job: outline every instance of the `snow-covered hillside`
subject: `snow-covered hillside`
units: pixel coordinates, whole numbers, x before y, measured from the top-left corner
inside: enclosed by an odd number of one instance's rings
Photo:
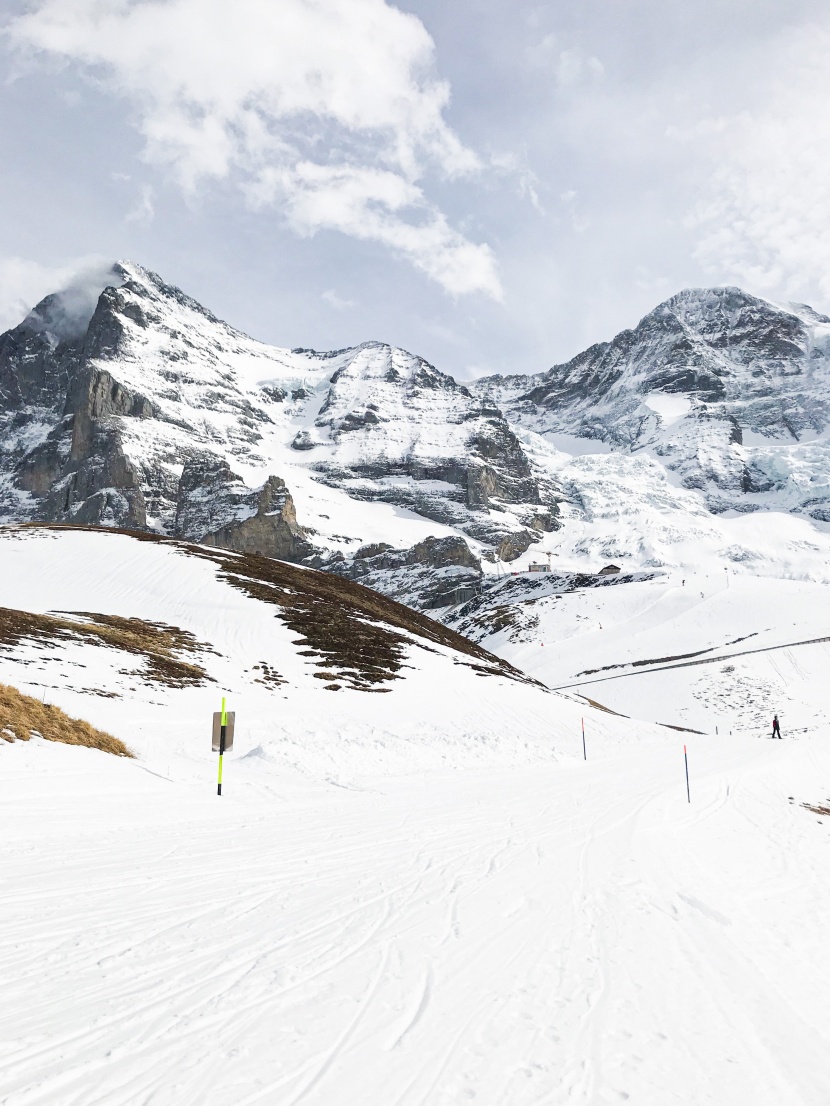
[[[746,732],[704,737],[620,717],[540,687],[430,620],[331,575],[211,548],[97,530],[11,527],[0,530],[0,679],[125,739],[137,759],[40,741],[0,743],[4,893],[0,900],[0,1102],[13,1106],[291,1106],[481,1102],[510,1106],[587,1104],[813,1106],[830,1098],[826,926],[830,728],[826,723],[777,743]],[[667,629],[648,610],[667,605],[678,626],[699,616],[668,590],[640,599],[659,580],[636,579],[604,589],[657,634]],[[218,798],[209,721],[223,694],[236,712],[236,735]],[[744,619],[746,598],[738,584],[715,612]],[[683,743],[689,750],[691,804],[686,796]],[[580,718],[585,715],[587,760],[583,759]]]
[[[830,722],[830,687],[823,675],[829,658],[827,644],[779,648],[830,636],[830,537],[824,525],[802,516],[770,511],[710,514],[695,491],[677,488],[657,460],[645,454],[616,453],[558,458],[555,475],[579,502],[563,510],[563,527],[548,539],[550,574],[527,573],[529,553],[515,561],[509,574],[489,577],[481,594],[443,615],[448,624],[556,688],[564,685],[626,715],[695,728],[712,734],[733,729],[748,733],[765,733],[776,710],[799,730]],[[620,569],[617,575],[596,575],[609,563]],[[682,666],[664,672],[672,658]],[[746,650],[774,649],[748,655]]]
[[[44,696],[71,715],[86,718],[125,741],[154,770],[180,759],[212,769],[205,733],[223,694],[244,721],[238,751],[309,771],[412,770],[422,765],[474,763],[482,752],[492,759],[502,747],[509,759],[549,759],[554,753],[554,732],[546,721],[552,695],[532,680],[435,621],[336,576],[255,557],[104,530],[57,527],[0,527],[0,680],[38,698]],[[572,727],[580,708],[570,705]]]

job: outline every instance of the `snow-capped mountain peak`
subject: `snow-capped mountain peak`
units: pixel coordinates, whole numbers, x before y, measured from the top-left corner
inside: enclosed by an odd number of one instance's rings
[[[355,577],[416,604],[446,604],[460,587],[477,587],[490,562],[526,560],[561,547],[559,531],[627,514],[643,519],[636,542],[575,540],[572,551],[593,561],[615,552],[634,570],[669,563],[674,555],[664,537],[715,513],[782,509],[830,519],[827,446],[830,319],[803,305],[776,305],[732,287],[682,290],[612,339],[534,377],[492,377],[465,386],[415,354],[375,340],[329,352],[268,346],[237,330],[149,270],[121,261],[75,288],[48,297],[17,327],[0,337],[0,509],[7,520],[43,519],[139,528],[312,564]],[[653,529],[656,504],[667,522]]]

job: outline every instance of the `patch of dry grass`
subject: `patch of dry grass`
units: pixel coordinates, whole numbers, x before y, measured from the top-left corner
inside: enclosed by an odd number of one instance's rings
[[[629,716],[624,715],[597,701],[584,694],[577,693],[577,697],[588,703],[592,707],[603,712],[623,718],[628,718]]]
[[[143,658],[146,663],[146,671],[137,673],[142,679],[172,687],[202,686],[211,679],[202,667],[180,658],[177,654],[201,654],[212,651],[208,645],[200,642],[190,633],[173,626],[131,618],[83,612],[73,613],[71,618],[0,608],[0,649],[14,647],[19,641],[30,640],[53,643],[70,640],[114,648]]]
[[[119,756],[130,757],[134,755],[123,742],[107,733],[95,728],[85,721],[71,718],[56,706],[44,704],[32,697],[23,694],[11,686],[0,684],[0,737],[9,742],[16,740],[28,740],[33,736],[41,736],[46,740],[97,749]]]

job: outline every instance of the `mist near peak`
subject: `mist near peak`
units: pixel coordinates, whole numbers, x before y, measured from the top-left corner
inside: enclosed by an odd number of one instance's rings
[[[86,332],[102,292],[109,287],[120,287],[125,281],[125,272],[120,266],[111,262],[100,262],[80,268],[60,290],[43,298],[29,314],[23,324],[29,328],[45,333],[54,344],[78,339]]]

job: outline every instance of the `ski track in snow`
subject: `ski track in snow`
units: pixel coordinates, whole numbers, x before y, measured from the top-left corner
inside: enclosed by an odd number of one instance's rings
[[[741,656],[730,663],[606,683],[614,709],[685,724],[690,692],[721,727],[719,737],[676,733],[595,710],[581,700],[510,680],[480,678],[447,653],[412,649],[393,696],[322,690],[274,611],[223,583],[210,563],[177,549],[113,535],[27,531],[6,536],[0,604],[36,611],[69,610],[167,620],[218,649],[204,659],[217,683],[189,690],[153,686],[98,647],[19,642],[0,655],[0,679],[40,695],[122,736],[140,756],[135,762],[41,741],[0,743],[4,893],[0,900],[0,1104],[8,1106],[351,1106],[356,1103],[438,1106],[475,1101],[491,1106],[736,1106],[813,1106],[830,1101],[827,892],[828,822],[800,804],[828,802],[827,645]],[[699,604],[697,587],[654,581],[556,600],[558,625],[576,630],[554,641],[551,610],[540,620],[549,648],[522,642],[510,656],[538,675],[718,647],[750,631],[766,647],[824,630],[823,584],[741,579]],[[210,713],[227,691],[240,722],[219,800],[207,735]],[[254,681],[252,665],[266,660],[287,679],[275,693]],[[771,703],[783,717],[784,742],[762,740]],[[117,690],[121,698],[99,698],[76,684],[81,660],[84,685]],[[689,747],[692,804],[686,802],[682,743]],[[582,762],[580,715],[585,714],[589,761]],[[601,612],[606,631],[579,629]]]
[[[230,761],[223,800],[205,793],[202,781],[164,781],[98,754],[32,743],[3,748],[4,869],[0,961],[4,990],[0,1102],[16,1106],[90,1106],[381,1102],[405,1106],[465,1102],[604,1106],[611,1103],[812,1104],[830,1100],[826,920],[827,827],[787,797],[814,798],[816,781],[830,775],[827,733],[786,744],[699,738],[691,748],[692,806],[687,805],[679,742],[603,748],[587,763],[366,779],[364,791],[287,780],[277,769]]]

